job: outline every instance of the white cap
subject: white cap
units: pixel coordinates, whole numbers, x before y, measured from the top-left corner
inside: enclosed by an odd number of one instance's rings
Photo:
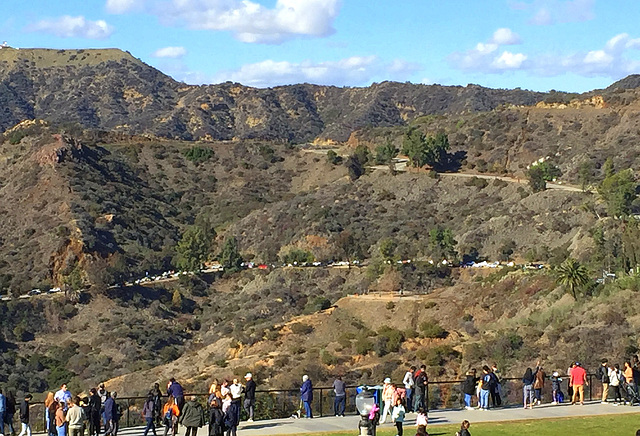
[[[384,383],[391,383],[391,379],[387,377],[387,378],[384,379]]]
[[[245,376],[245,380],[246,379],[252,378],[252,373],[248,372]]]

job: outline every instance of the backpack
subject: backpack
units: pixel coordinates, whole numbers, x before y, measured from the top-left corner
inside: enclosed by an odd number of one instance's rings
[[[558,391],[556,395],[558,404],[559,403],[563,403],[564,401],[564,393],[562,391]]]

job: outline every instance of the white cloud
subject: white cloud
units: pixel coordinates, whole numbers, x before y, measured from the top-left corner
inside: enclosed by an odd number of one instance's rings
[[[502,51],[498,56],[498,51],[484,49],[485,45],[479,44],[473,49],[466,52],[457,52],[449,56],[449,63],[455,68],[468,71],[499,74],[507,71],[524,70],[541,77],[561,75],[569,73],[585,77],[602,76],[615,80],[619,79],[629,74],[636,73],[640,67],[640,61],[636,60],[637,56],[632,53],[640,50],[640,38],[633,38],[624,32],[614,36],[604,43],[604,47],[582,52],[578,52],[563,54],[539,54],[532,56],[522,53],[513,53],[509,51]]]
[[[501,70],[514,69],[519,69],[527,58],[527,56],[521,53],[517,53],[515,54],[508,51],[504,51],[501,55],[492,62],[492,65],[496,68]]]
[[[511,45],[520,44],[521,42],[520,36],[512,31],[511,29],[507,28],[498,28],[494,33],[491,42],[498,45]]]
[[[106,39],[113,33],[114,28],[108,24],[103,20],[92,21],[87,19],[83,16],[78,16],[74,17],[66,15],[52,19],[45,19],[27,26],[28,31],[49,33],[61,37],[69,38],[71,37],[93,39]]]
[[[339,12],[342,0],[278,0],[272,9],[250,0],[170,0],[159,7],[147,8],[149,12],[160,16],[164,23],[174,25],[185,25],[192,29],[222,31],[231,31],[235,38],[243,42],[275,44],[298,37],[323,37],[334,33],[333,23]],[[134,2],[138,4],[143,0],[108,0],[117,3]]]
[[[448,59],[450,64],[458,69],[485,72],[502,72],[506,70],[513,70],[521,68],[523,64],[527,59],[526,55],[522,53],[514,53],[507,51],[498,54],[499,48],[503,45],[509,45],[520,44],[521,40],[519,36],[509,28],[499,28],[493,34],[489,42],[481,42],[477,43],[474,49],[463,52],[457,52],[450,55]]]
[[[340,86],[359,86],[368,85],[378,79],[403,81],[408,80],[409,76],[419,68],[417,65],[401,60],[394,60],[390,62],[384,62],[376,56],[355,56],[335,61],[328,61],[315,63],[310,61],[295,63],[284,61],[267,60],[257,63],[245,65],[234,71],[224,71],[217,74],[212,82],[217,83],[228,81],[238,82],[248,86],[259,87],[270,87],[298,83],[309,83]]]
[[[530,23],[536,25],[551,25],[556,23],[579,22],[588,21],[595,18],[594,5],[595,7],[595,0],[535,0],[531,1],[511,1],[507,4],[513,10],[523,11],[531,14]]]
[[[135,10],[141,10],[145,4],[145,0],[107,0],[105,7],[108,12],[114,14],[121,14]]]
[[[154,52],[152,56],[160,58],[178,58],[182,57],[187,54],[187,50],[183,47],[179,46],[178,47],[170,46],[159,49]]]

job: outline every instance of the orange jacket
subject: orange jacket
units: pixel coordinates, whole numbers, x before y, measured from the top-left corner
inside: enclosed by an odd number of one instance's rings
[[[171,405],[168,403],[166,403],[163,408],[163,416],[167,414],[167,413],[171,408],[172,416],[179,416],[180,412],[176,404]]]

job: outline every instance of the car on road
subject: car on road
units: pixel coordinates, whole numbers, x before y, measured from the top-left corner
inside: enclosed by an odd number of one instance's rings
[[[42,291],[39,289],[33,289],[28,292],[28,295],[33,296],[42,294]]]

